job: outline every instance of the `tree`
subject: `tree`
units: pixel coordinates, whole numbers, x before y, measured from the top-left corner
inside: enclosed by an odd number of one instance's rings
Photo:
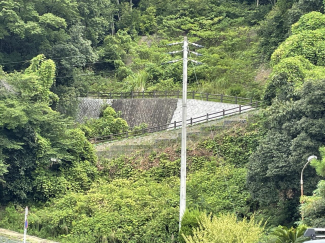
[[[303,223],[307,224],[313,227],[323,227],[325,220],[325,209],[324,205],[325,201],[325,180],[320,180],[317,185],[317,187],[312,196],[304,196],[299,200],[301,200],[300,211],[304,218]],[[315,168],[317,174],[324,178],[325,174],[325,147],[323,146],[319,148],[321,159],[317,160],[312,160],[310,164]]]
[[[325,80],[318,81],[309,81],[304,83],[300,90],[296,91],[296,96],[294,100],[285,102],[276,102],[265,111],[265,121],[263,126],[265,133],[265,138],[261,140],[260,144],[256,151],[250,158],[248,166],[248,171],[247,184],[252,196],[259,202],[261,206],[272,205],[284,217],[274,224],[285,224],[291,222],[293,218],[299,217],[295,212],[295,207],[298,206],[300,189],[299,176],[304,165],[311,154],[319,155],[318,148],[324,143],[325,113],[324,107],[325,101],[324,97],[325,93]],[[307,168],[304,174],[306,194],[310,194],[319,179],[311,168]]]
[[[271,59],[271,65],[273,66],[273,70],[266,88],[264,96],[264,100],[269,106],[275,97],[279,100],[286,101],[294,98],[296,90],[300,89],[305,80],[315,80],[322,79],[325,74],[324,68],[323,68],[325,57],[324,47],[325,23],[325,16],[318,12],[311,12],[301,17],[299,21],[292,26],[292,35],[285,40],[273,53]]]
[[[42,54],[31,60],[31,64],[24,72],[11,74],[2,74],[5,79],[17,89],[17,93],[10,96],[0,96],[0,110],[1,114],[0,121],[0,170],[2,182],[0,186],[0,202],[4,203],[16,201],[48,200],[50,198],[64,193],[68,190],[87,190],[97,174],[96,157],[92,147],[81,130],[73,127],[73,122],[68,119],[64,119],[61,114],[51,109],[49,105],[58,98],[49,89],[53,85],[55,74],[55,66],[53,61],[45,59]]]
[[[292,25],[298,21],[301,16],[312,11],[323,11],[323,5],[322,0],[301,0],[297,1],[293,0],[288,1],[286,0],[278,0],[275,6],[262,22],[258,34],[261,40],[260,44],[260,48],[264,55],[266,59],[269,59],[276,48],[291,34],[290,31]]]

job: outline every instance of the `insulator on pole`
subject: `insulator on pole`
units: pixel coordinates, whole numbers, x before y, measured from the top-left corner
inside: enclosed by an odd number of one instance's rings
[[[168,54],[172,54],[181,53],[184,51],[171,51],[173,52],[168,52]]]
[[[167,64],[175,63],[183,59],[177,59],[179,60],[174,60],[163,63],[162,64],[162,65]]]
[[[191,51],[189,52],[192,53],[197,56],[203,56],[203,55],[197,52]]]
[[[200,62],[193,60],[189,59],[190,61],[198,65],[202,65],[204,63]]]
[[[204,46],[194,43],[188,43],[190,44],[197,47],[201,48],[205,47]]]

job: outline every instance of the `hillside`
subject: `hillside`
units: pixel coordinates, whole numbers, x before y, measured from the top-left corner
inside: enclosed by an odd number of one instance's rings
[[[325,141],[325,25],[324,4],[323,0],[247,0],[168,0],[164,1],[152,0],[59,0],[55,1],[35,0],[2,0],[0,4],[0,227],[21,232],[25,205],[30,206],[29,233],[39,237],[62,242],[174,242],[199,243],[258,242],[272,243],[293,241],[286,236],[294,236],[299,243],[308,240],[301,235],[307,225],[313,227],[324,227],[325,221],[324,211]],[[151,125],[163,125],[178,118],[183,72],[182,62],[167,63],[181,58],[182,39],[186,35],[191,42],[199,43],[203,48],[191,45],[188,50],[189,58],[204,63],[199,66],[189,60],[188,71],[189,96],[204,93],[207,100],[214,95],[222,102],[226,96],[244,97],[248,100],[260,100],[261,108],[240,124],[220,125],[218,121],[190,127],[187,155],[187,210],[181,221],[182,226],[179,230],[179,201],[180,147],[174,138],[178,137],[177,130],[154,134],[151,138],[137,135],[146,133],[149,121],[136,118],[134,112],[154,119]],[[78,101],[95,91],[97,97],[124,92],[132,97],[138,92],[152,94],[150,102],[140,98],[105,102],[97,99],[97,107],[87,107],[91,118],[77,117]],[[191,117],[202,113],[209,121],[208,108],[215,106],[200,101],[200,106],[188,112]],[[99,137],[125,138],[121,134],[127,134],[127,140],[93,146]],[[114,152],[114,146],[118,153],[98,157],[96,152]],[[165,95],[165,101],[153,99],[158,92]],[[177,92],[177,99],[168,99],[166,93]],[[300,182],[303,168],[304,189],[302,194]],[[306,161],[312,154],[319,159]],[[142,141],[150,144],[145,149]],[[229,232],[225,238],[220,232]]]

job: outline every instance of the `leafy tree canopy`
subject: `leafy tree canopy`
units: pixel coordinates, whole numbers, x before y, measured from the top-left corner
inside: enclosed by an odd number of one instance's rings
[[[283,42],[272,55],[271,59],[271,63],[273,66],[273,71],[270,77],[264,96],[264,101],[268,104],[272,104],[272,99],[276,97],[280,100],[289,100],[294,97],[297,90],[301,88],[302,84],[307,80],[318,80],[323,78],[325,74],[324,67],[323,69],[325,59],[324,48],[325,21],[324,15],[318,12],[311,12],[301,17],[299,21],[292,26],[292,35]]]
[[[248,168],[248,173],[247,182],[253,197],[262,205],[270,205],[280,203],[288,204],[290,202],[297,204],[300,191],[299,175],[309,156],[313,154],[319,155],[318,148],[324,144],[325,112],[324,108],[325,80],[319,81],[309,81],[304,83],[300,90],[297,91],[295,100],[284,102],[277,101],[270,107],[266,109],[265,113],[266,117],[264,122],[265,138],[261,140],[260,144],[256,152],[251,156]],[[304,177],[306,182],[304,186],[307,194],[311,193],[318,180],[313,169],[307,168],[304,173]],[[290,214],[287,207],[281,214],[287,216],[282,223],[286,220],[291,221],[290,217],[298,217]],[[292,208],[290,212],[295,212]]]
[[[84,134],[81,130],[74,128],[71,120],[63,118],[61,114],[53,110],[48,106],[58,97],[49,90],[54,81],[55,67],[53,61],[45,59],[42,54],[31,60],[31,65],[24,71],[20,73],[8,74],[2,73],[2,79],[6,80],[16,88],[17,93],[0,97],[0,109],[1,113],[0,122],[0,177],[2,181],[0,188],[0,202],[4,203],[9,201],[44,200],[56,196],[69,190],[79,191],[88,189],[91,183],[95,179],[97,172],[95,165],[96,159],[92,146],[86,139]]]

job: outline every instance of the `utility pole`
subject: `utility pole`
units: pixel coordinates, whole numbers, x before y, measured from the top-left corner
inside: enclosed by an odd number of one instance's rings
[[[181,227],[181,223],[186,207],[186,149],[187,135],[186,131],[187,109],[187,75],[188,53],[188,45],[187,38],[185,35],[184,39],[183,50],[183,85],[182,106],[182,133],[181,154],[181,165],[180,186],[180,205],[179,226],[179,230]]]
[[[187,65],[189,60],[188,58],[188,53],[190,52],[198,56],[203,56],[198,53],[193,51],[189,51],[188,44],[190,44],[196,47],[204,47],[194,43],[189,43],[185,35],[183,42],[180,42],[168,44],[168,46],[178,45],[179,44],[183,44],[183,51],[175,51],[167,53],[169,54],[174,54],[183,52],[183,80],[182,103],[182,131],[181,154],[181,158],[180,193],[180,203],[179,226],[179,231],[181,228],[181,222],[186,209],[186,151],[187,137],[186,128],[187,122],[186,124],[187,116]],[[164,64],[172,63],[176,63],[182,59],[177,59],[179,60],[175,60],[167,62]],[[191,61],[196,64],[203,64],[194,60],[190,60]]]

